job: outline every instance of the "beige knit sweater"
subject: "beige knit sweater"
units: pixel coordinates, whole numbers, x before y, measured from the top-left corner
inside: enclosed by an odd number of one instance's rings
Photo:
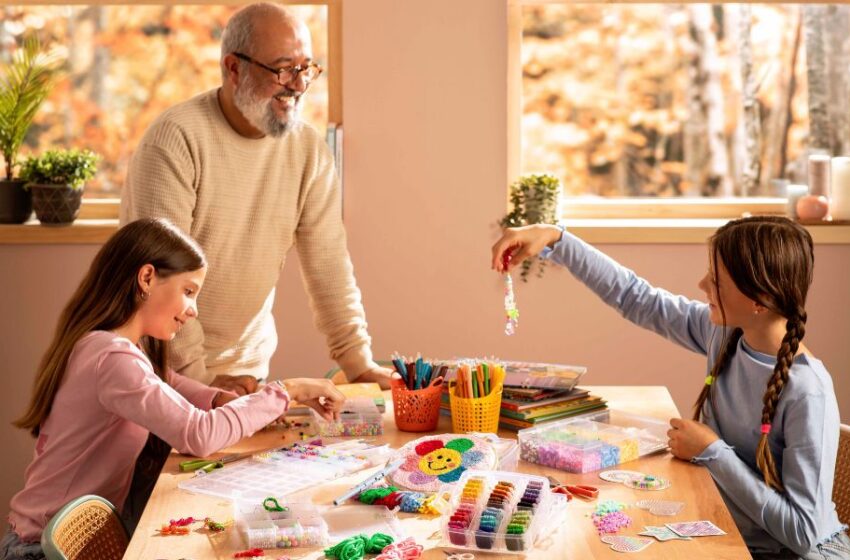
[[[316,326],[326,336],[331,356],[351,379],[374,366],[360,293],[356,285],[341,217],[340,190],[331,155],[319,134],[309,125],[300,126],[281,138],[248,139],[236,133],[226,121],[218,102],[216,89],[168,109],[148,129],[133,156],[121,202],[121,224],[143,217],[166,217],[196,239],[204,249],[209,265],[206,280],[198,299],[199,319],[188,323],[173,341],[172,367],[190,377],[208,383],[218,374],[249,374],[265,378],[269,373],[269,361],[278,344],[272,311],[277,280],[291,246],[296,247]]]

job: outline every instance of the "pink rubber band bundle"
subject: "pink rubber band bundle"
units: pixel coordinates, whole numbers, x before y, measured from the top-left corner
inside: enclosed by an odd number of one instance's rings
[[[424,549],[422,545],[417,544],[411,536],[401,541],[390,544],[383,548],[381,553],[373,560],[414,560],[420,558]]]
[[[764,434],[768,434],[771,430],[771,425],[770,423],[766,423],[761,425],[761,433]]]

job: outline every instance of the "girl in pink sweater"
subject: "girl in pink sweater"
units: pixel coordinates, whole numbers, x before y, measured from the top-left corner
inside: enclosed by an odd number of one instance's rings
[[[281,416],[292,398],[311,406],[329,419],[338,413],[345,398],[325,379],[296,379],[271,383],[255,393],[240,397],[205,386],[168,369],[168,343],[185,323],[197,316],[196,299],[206,276],[206,260],[198,244],[166,220],[144,219],[130,223],[115,234],[97,254],[88,273],[63,312],[56,332],[40,366],[29,408],[14,424],[30,431],[37,439],[33,459],[25,473],[25,487],[10,500],[9,531],[0,543],[0,559],[35,559],[43,557],[38,543],[46,523],[67,502],[87,493],[103,496],[121,510],[128,492],[136,460],[151,431],[181,453],[205,457],[250,435]]]

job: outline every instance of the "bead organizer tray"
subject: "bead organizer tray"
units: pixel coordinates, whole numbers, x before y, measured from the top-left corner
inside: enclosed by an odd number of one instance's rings
[[[362,470],[385,460],[386,455],[369,450],[371,456],[367,457],[365,451],[337,449],[332,446],[304,445],[297,443],[254,456],[204,475],[180,481],[177,487],[193,492],[231,499],[261,500],[268,496],[282,496]]]
[[[328,526],[314,504],[284,504],[281,511],[269,511],[259,502],[237,501],[234,505],[234,509],[236,525],[248,548],[260,548],[264,549],[281,548],[314,547],[327,545],[329,541]]]
[[[659,420],[613,411],[596,413],[549,423],[543,426],[520,430],[518,436],[520,447],[520,455],[523,460],[555,468],[572,473],[584,473],[612,467],[667,448],[667,425]]]
[[[551,494],[548,480],[544,477],[501,471],[466,471],[452,492],[449,511],[441,520],[444,546],[468,550],[513,553],[523,553],[530,550],[546,521],[566,504],[564,496]]]
[[[313,410],[313,418],[318,430],[318,435],[325,437],[358,436],[374,436],[383,434],[383,424],[382,415],[375,404],[373,399],[369,397],[355,397],[346,400],[338,420],[334,422],[329,422],[320,416],[317,412]]]

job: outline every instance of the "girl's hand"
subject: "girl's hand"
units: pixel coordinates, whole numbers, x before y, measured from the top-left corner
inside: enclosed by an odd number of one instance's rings
[[[339,392],[330,380],[315,378],[295,378],[281,381],[289,394],[290,398],[314,409],[324,418],[329,421],[337,421],[346,396]]]
[[[491,269],[501,273],[507,272],[504,265],[505,255],[511,256],[508,262],[508,269],[514,268],[526,259],[536,256],[548,245],[553,245],[561,238],[562,230],[556,226],[545,224],[537,224],[523,227],[505,229],[501,238],[492,246],[492,256]]]
[[[671,429],[667,432],[669,439],[668,444],[673,455],[680,459],[689,461],[700,454],[713,442],[720,439],[714,431],[703,423],[692,420],[686,420],[674,418],[670,420]]]

